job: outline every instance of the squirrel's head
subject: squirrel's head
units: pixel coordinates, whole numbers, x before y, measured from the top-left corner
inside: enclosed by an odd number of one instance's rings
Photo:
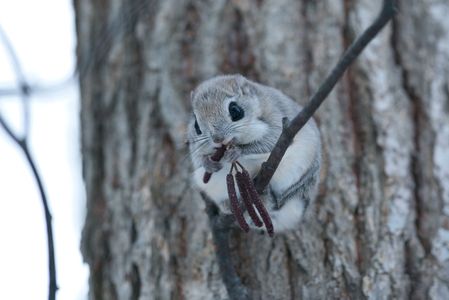
[[[263,114],[264,111],[261,105],[257,86],[252,82],[240,75],[227,75],[223,76],[218,76],[203,82],[191,93],[191,99],[193,111],[193,117],[189,125],[189,142],[201,141],[203,143],[208,143],[209,149],[226,145],[231,142],[237,145],[247,144],[260,139],[266,134],[269,129],[269,125],[265,122]]]

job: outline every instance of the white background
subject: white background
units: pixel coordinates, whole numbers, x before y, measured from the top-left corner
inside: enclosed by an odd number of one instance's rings
[[[84,216],[85,202],[81,176],[79,142],[79,103],[77,86],[74,80],[64,85],[59,84],[72,76],[75,65],[75,37],[74,14],[71,0],[2,0],[0,4],[0,24],[15,48],[28,82],[45,86],[58,84],[59,88],[50,92],[39,93],[31,97],[30,146],[43,180],[53,217],[56,259],[59,290],[57,296],[58,300],[73,299],[86,299],[88,268],[83,264],[80,252],[80,235]],[[47,299],[48,291],[48,272],[47,249],[43,209],[35,181],[21,151],[0,128],[0,299]],[[22,118],[20,100],[16,97],[0,97],[0,112],[18,134],[22,131]],[[0,89],[15,87],[15,76],[4,47],[0,43]]]

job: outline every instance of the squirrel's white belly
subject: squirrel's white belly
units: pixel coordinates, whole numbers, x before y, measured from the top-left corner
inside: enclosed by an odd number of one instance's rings
[[[309,149],[302,146],[296,138],[291,146],[287,150],[270,183],[270,187],[275,194],[280,195],[284,191],[297,182],[311,164],[315,155],[315,149]],[[221,170],[213,174],[210,180],[207,184],[203,183],[203,177],[205,170],[202,166],[194,171],[194,181],[197,186],[208,195],[217,204],[228,199],[226,177],[232,165],[228,163],[224,163]],[[269,153],[265,154],[254,154],[241,157],[239,161],[248,171],[252,177],[256,175],[264,161],[268,159]]]
[[[229,172],[231,165],[230,163],[223,163],[223,168],[219,171],[212,174],[210,181],[206,185],[203,181],[203,177],[205,170],[202,166],[194,171],[194,181],[198,188],[207,194],[207,196],[217,203],[217,204],[228,199],[227,187],[226,182],[226,176]],[[262,163],[267,160],[269,154],[251,154],[240,158],[239,161],[245,168],[249,172],[251,176],[255,176],[259,170]]]

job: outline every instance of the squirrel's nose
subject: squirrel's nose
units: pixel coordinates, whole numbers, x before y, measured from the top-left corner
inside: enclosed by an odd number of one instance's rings
[[[223,136],[218,134],[214,134],[212,137],[213,142],[219,144],[220,144],[224,141],[224,137]]]

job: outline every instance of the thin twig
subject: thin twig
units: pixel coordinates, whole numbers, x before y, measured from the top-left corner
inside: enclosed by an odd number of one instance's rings
[[[35,179],[38,186],[42,204],[44,209],[46,223],[47,241],[48,252],[49,284],[49,299],[54,300],[56,297],[56,293],[58,288],[56,278],[56,270],[55,259],[54,244],[52,224],[52,217],[43,185],[42,181],[37,169],[33,158],[30,152],[26,142],[23,145],[22,149],[26,157],[28,163],[32,170]]]
[[[397,9],[396,0],[384,0],[380,14],[372,24],[352,44],[345,52],[340,60],[301,112],[289,123],[283,119],[283,130],[276,144],[267,161],[263,164],[261,169],[254,181],[257,192],[261,195],[270,181],[289,145],[290,145],[294,137],[312,116],[326,98],[345,71],[358,56],[368,43],[373,39],[395,14]],[[225,286],[231,300],[250,299],[248,290],[242,283],[233,266],[232,261],[231,252],[229,246],[229,233],[235,220],[229,215],[220,215],[217,208],[203,192],[202,196],[206,203],[206,209],[210,220],[213,238],[216,246],[216,251],[217,259]]]
[[[21,147],[25,142],[23,138],[20,138],[15,135],[12,130],[7,123],[6,123],[1,114],[0,115],[0,124],[9,137],[13,139],[13,141]]]
[[[26,139],[28,135],[29,129],[29,101],[30,89],[28,84],[24,73],[17,55],[8,37],[0,25],[0,40],[4,45],[14,71],[18,85],[20,89],[20,93],[22,101],[23,113],[23,125],[24,139]]]
[[[0,114],[0,125],[11,138],[19,147],[22,150],[31,169],[34,177],[38,186],[45,215],[47,238],[48,255],[49,279],[49,293],[48,300],[55,300],[56,296],[57,287],[55,262],[54,243],[52,225],[52,218],[48,204],[46,195],[41,178],[37,169],[33,158],[30,152],[26,139],[20,138],[15,135],[5,121]]]
[[[45,95],[59,92],[64,89],[75,83],[77,79],[75,75],[68,75],[70,76],[60,81],[49,84],[34,83],[36,84],[29,83],[24,87],[0,86],[0,97],[16,96],[20,96],[24,93],[28,93],[30,95]]]
[[[216,255],[222,279],[229,295],[230,299],[235,300],[247,300],[251,299],[247,289],[242,283],[234,267],[232,260],[231,251],[229,245],[229,234],[235,219],[232,215],[228,215],[224,216],[219,214],[219,209],[203,192],[201,195],[206,204],[206,211],[208,215],[213,238],[216,249]]]
[[[382,8],[380,13],[371,26],[368,27],[359,38],[357,38],[345,52],[340,60],[301,112],[292,120],[287,128],[284,128],[278,140],[267,161],[263,163],[261,169],[254,180],[257,192],[261,194],[269,183],[287,149],[300,129],[305,125],[329,94],[335,85],[342,76],[346,70],[359,55],[369,42],[371,42],[373,39],[395,14],[397,10],[396,0],[384,0]]]
[[[19,83],[22,98],[24,126],[23,138],[16,135],[0,113],[0,125],[11,139],[17,144],[24,154],[31,169],[34,177],[37,183],[45,216],[47,237],[48,256],[49,278],[49,289],[48,300],[56,300],[57,284],[53,234],[52,223],[52,218],[42,180],[28,146],[29,118],[29,103],[28,103],[30,92],[29,86],[25,79],[20,63],[12,45],[3,30],[0,27],[0,36],[3,43],[5,44],[16,74],[16,78]]]

